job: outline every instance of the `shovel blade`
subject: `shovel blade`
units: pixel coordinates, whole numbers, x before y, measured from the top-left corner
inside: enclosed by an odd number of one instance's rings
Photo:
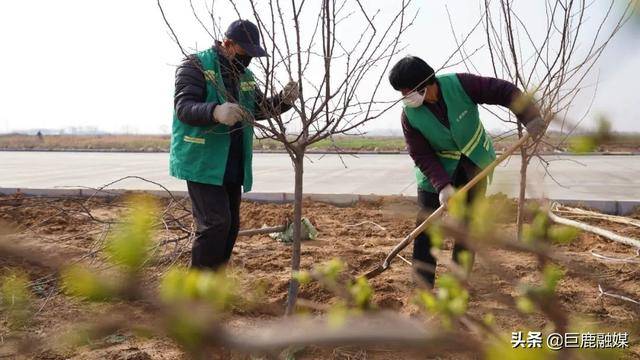
[[[387,267],[385,267],[381,264],[362,275],[363,276],[367,279],[371,279],[379,275],[387,269]]]

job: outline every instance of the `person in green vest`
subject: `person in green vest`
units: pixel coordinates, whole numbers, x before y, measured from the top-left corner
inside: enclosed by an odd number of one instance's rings
[[[259,32],[256,25],[246,20],[237,20],[229,25],[223,41],[216,41],[213,47],[187,57],[177,69],[175,81],[174,108],[169,169],[172,176],[186,181],[196,228],[196,234],[192,248],[191,266],[195,268],[218,269],[230,259],[239,230],[241,191],[250,192],[252,185],[253,121],[267,119],[290,109],[299,95],[299,85],[291,80],[277,96],[266,98],[257,87],[253,74],[248,68],[252,58],[268,56],[261,46]]]
[[[401,117],[403,131],[409,153],[414,161],[418,192],[418,203],[421,209],[417,221],[419,225],[426,215],[442,205],[446,206],[449,199],[455,192],[455,188],[463,186],[496,158],[491,138],[484,128],[479,117],[478,104],[500,105],[511,109],[520,123],[526,126],[527,131],[537,138],[543,135],[546,127],[538,108],[531,102],[526,102],[521,91],[512,83],[499,79],[462,73],[436,75],[433,69],[422,59],[411,55],[400,60],[390,71],[389,80],[393,88],[402,93],[404,106]],[[420,282],[433,288],[435,277],[436,260],[431,253],[431,238],[424,232],[415,239],[413,251],[414,266]],[[474,186],[468,194],[468,201],[486,194],[486,180]],[[469,250],[461,244],[454,244],[453,260],[459,263],[463,252]]]

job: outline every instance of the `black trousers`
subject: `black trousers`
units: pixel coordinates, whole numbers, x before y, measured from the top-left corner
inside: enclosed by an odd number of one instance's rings
[[[188,192],[192,203],[192,210],[196,226],[196,236],[192,248],[192,261],[190,265],[194,268],[217,269],[227,263],[231,256],[239,230],[239,219],[241,196],[241,185],[224,184],[220,186],[187,181]]]
[[[428,285],[433,287],[435,280],[435,270],[437,262],[430,251],[432,246],[430,236],[423,232],[414,240],[413,255],[414,266],[418,275]],[[418,204],[421,209],[417,217],[416,227],[432,212],[440,206],[438,194],[418,189]],[[472,176],[467,176],[462,167],[458,167],[452,178],[453,186],[457,188],[463,186],[469,181]],[[470,190],[466,201],[470,203],[478,196],[484,196],[486,191],[486,181],[482,180]],[[458,256],[461,251],[465,250],[469,251],[464,245],[454,243],[452,256],[454,261],[458,264]]]

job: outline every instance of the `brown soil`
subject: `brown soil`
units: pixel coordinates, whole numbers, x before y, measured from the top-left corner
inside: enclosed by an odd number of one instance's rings
[[[0,267],[4,270],[17,268],[27,272],[32,280],[39,280],[35,307],[38,311],[32,324],[21,331],[22,335],[51,340],[65,333],[73,323],[94,318],[109,311],[107,305],[89,306],[58,294],[56,282],[47,280],[52,271],[47,266],[48,259],[54,261],[79,259],[97,266],[101,263],[99,256],[86,256],[98,246],[106,225],[90,218],[84,209],[90,209],[93,218],[100,221],[117,219],[126,207],[122,200],[94,199],[87,203],[85,199],[21,198],[23,197],[0,197],[0,221],[7,223],[17,232],[8,238],[15,244],[23,245],[34,254],[28,261],[22,259],[0,258]],[[320,235],[317,240],[304,242],[302,248],[302,268],[307,269],[333,258],[340,258],[346,263],[350,274],[357,275],[377,265],[394,245],[412,230],[415,221],[416,205],[401,199],[392,199],[371,203],[360,203],[352,207],[338,207],[321,203],[305,203],[304,213],[316,226]],[[255,320],[273,318],[283,311],[290,274],[290,247],[265,235],[238,238],[230,266],[252,281],[266,284],[266,299],[258,311],[236,311],[229,321],[234,326],[250,326]],[[612,298],[599,297],[598,282],[583,277],[578,273],[570,270],[559,286],[559,296],[565,310],[571,312],[573,319],[598,320],[598,331],[628,331],[632,341],[637,341],[637,332],[630,325],[638,320],[638,306]],[[589,252],[593,249],[602,254],[619,257],[634,255],[632,248],[588,234],[582,234],[573,244],[557,247],[557,254],[569,255],[570,261],[588,268],[605,289],[615,286],[636,299],[640,299],[640,272],[637,264],[612,264],[597,260]],[[492,313],[497,326],[508,334],[513,331],[546,331],[550,324],[540,315],[525,316],[497,301],[496,294],[516,295],[517,291],[512,285],[491,271],[481,256],[475,266],[471,281],[473,287],[469,314],[480,317]],[[169,340],[159,338],[143,339],[128,333],[112,335],[89,346],[77,348],[60,348],[52,345],[53,341],[39,352],[39,359],[172,359],[185,357],[180,349]],[[375,292],[374,302],[379,308],[396,310],[407,315],[420,314],[419,308],[412,301],[414,286],[409,266],[397,258],[392,268],[371,282]],[[242,208],[242,229],[281,224],[293,212],[290,204],[263,204],[244,202]],[[509,272],[524,280],[534,282],[538,280],[537,262],[534,257],[510,251],[495,249],[488,254],[492,261],[502,265]],[[297,356],[309,359],[346,358],[359,352],[352,349],[323,349],[309,348]],[[415,358],[415,354],[398,352],[382,347],[358,353],[372,359],[388,359]],[[332,303],[332,295],[318,286],[313,284],[302,287],[300,297],[322,303]],[[600,221],[591,223],[640,239],[640,228]],[[177,247],[170,244],[162,255],[181,253],[178,262],[187,264],[189,246],[185,243]],[[8,342],[0,345],[0,356],[14,352]],[[150,270],[149,281],[152,285],[163,269]],[[640,345],[634,345],[630,357],[640,357]],[[146,315],[141,306],[131,310],[143,319]],[[513,233],[513,226],[505,223],[500,229],[506,233]],[[6,323],[0,323],[0,334],[7,335]],[[411,258],[411,247],[401,254],[407,259]],[[439,274],[446,272],[446,264],[438,264]],[[386,229],[382,229],[362,221],[373,221]]]

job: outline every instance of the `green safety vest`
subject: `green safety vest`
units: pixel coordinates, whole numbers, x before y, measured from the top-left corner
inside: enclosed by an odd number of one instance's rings
[[[223,185],[230,143],[230,127],[223,124],[213,124],[205,126],[191,126],[180,121],[174,110],[170,154],[170,175],[180,179],[196,182],[215,185]],[[224,85],[220,70],[217,52],[212,48],[196,54],[204,71],[207,94],[206,102],[215,102],[219,104],[226,102]],[[243,188],[244,192],[250,191],[252,186],[252,157],[254,132],[251,123],[244,121],[241,130],[243,134],[243,153],[244,175]],[[255,106],[255,82],[252,74],[248,69],[240,77],[239,104],[252,114]]]
[[[489,165],[496,157],[491,138],[486,133],[479,117],[478,106],[469,98],[455,74],[436,76],[447,108],[447,113],[449,121],[449,128],[443,125],[429,109],[423,105],[416,108],[405,107],[404,111],[411,126],[419,131],[425,138],[436,152],[439,161],[449,176],[453,175],[463,154],[482,169]],[[415,172],[419,189],[431,192],[436,192],[435,187],[416,165]]]

